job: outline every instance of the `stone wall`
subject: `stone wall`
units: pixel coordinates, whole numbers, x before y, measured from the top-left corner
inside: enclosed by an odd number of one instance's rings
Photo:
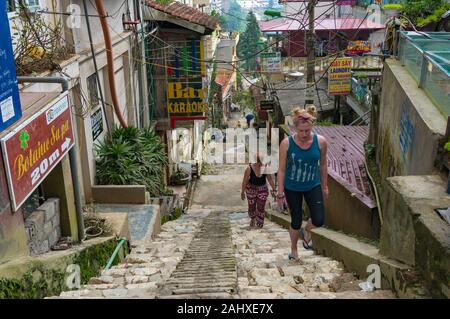
[[[39,255],[50,251],[51,247],[57,242],[61,235],[60,218],[60,210],[59,199],[55,198],[49,198],[45,203],[38,207],[36,211],[32,212],[29,217],[25,221],[25,227],[29,249],[32,256]]]
[[[450,197],[446,192],[446,183],[438,176],[403,176],[387,178],[382,192],[383,221],[380,241],[380,254],[404,263],[418,270],[432,296],[450,298],[450,226],[438,216],[434,209],[450,207]]]
[[[432,174],[439,148],[438,144],[445,134],[447,120],[438,110],[404,67],[397,61],[388,59],[384,66],[384,72],[382,82],[382,92],[378,133],[376,137],[377,149],[377,163],[380,169],[380,174],[382,178],[393,176],[416,175],[427,175]]]

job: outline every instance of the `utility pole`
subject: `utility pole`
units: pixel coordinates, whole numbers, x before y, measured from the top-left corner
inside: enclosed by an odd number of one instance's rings
[[[314,18],[315,12],[314,8],[317,0],[309,0],[308,8],[309,22],[309,26],[308,31],[306,35],[307,37],[306,41],[307,47],[307,81],[306,86],[307,84],[305,104],[314,104],[314,94],[315,72],[315,50],[314,43],[315,45],[314,28]]]

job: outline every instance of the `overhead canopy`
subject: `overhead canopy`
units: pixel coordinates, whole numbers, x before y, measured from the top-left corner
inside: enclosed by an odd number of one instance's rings
[[[337,19],[324,19],[315,21],[315,31],[333,31],[340,30],[338,31],[353,30],[375,30],[384,29],[385,25],[367,20],[368,19],[352,18],[341,18]],[[303,30],[308,30],[308,22],[306,18],[303,22],[285,18],[279,18],[268,21],[263,21],[259,22],[260,27],[262,32],[275,32]]]
[[[165,5],[150,0],[146,0],[144,8],[144,20],[161,21],[166,21],[192,30],[203,34],[205,33],[209,33],[219,27],[219,22],[216,18],[189,6],[175,1],[169,4]]]

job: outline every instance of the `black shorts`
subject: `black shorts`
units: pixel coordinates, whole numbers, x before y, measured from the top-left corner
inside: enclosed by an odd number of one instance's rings
[[[304,192],[285,189],[285,193],[286,199],[291,215],[291,227],[296,230],[300,230],[302,223],[302,209],[303,197],[304,197],[309,208],[313,225],[316,227],[320,227],[324,224],[325,212],[324,207],[322,190],[320,185],[319,185],[309,191]]]

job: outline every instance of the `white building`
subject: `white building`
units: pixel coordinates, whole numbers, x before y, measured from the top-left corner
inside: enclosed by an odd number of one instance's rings
[[[85,1],[90,19],[86,20],[83,0],[26,0],[31,5],[30,9],[31,20],[35,14],[42,17],[51,25],[61,24],[64,42],[71,52],[70,60],[59,62],[60,71],[47,71],[37,76],[58,76],[69,80],[69,95],[73,111],[73,123],[76,135],[80,168],[79,181],[83,188],[82,196],[87,203],[92,201],[91,187],[95,184],[95,158],[93,146],[104,138],[108,128],[112,129],[115,125],[119,125],[119,119],[113,108],[113,93],[117,96],[118,106],[126,124],[140,127],[149,126],[146,91],[145,66],[140,40],[140,24],[136,22],[141,15],[141,8],[134,6],[138,1],[101,1],[108,16],[106,20],[111,43],[114,69],[108,68],[107,55],[110,51],[106,48],[98,11],[93,5],[96,1]],[[21,87],[22,92],[60,92],[60,84],[38,84],[26,84]],[[20,26],[20,18],[17,13],[17,3],[14,9],[14,1],[10,1],[9,13],[10,25]],[[115,83],[115,90],[110,90],[110,80],[113,76]],[[72,13],[71,17],[60,13]],[[91,41],[95,54],[91,52]],[[93,57],[95,55],[96,70]],[[87,21],[90,28],[89,33]]]

